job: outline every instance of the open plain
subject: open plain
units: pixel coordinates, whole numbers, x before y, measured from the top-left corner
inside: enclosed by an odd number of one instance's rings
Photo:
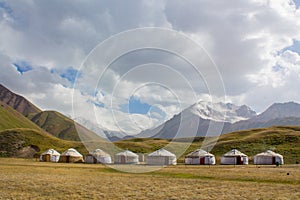
[[[224,199],[300,199],[300,165],[284,165],[279,167],[271,166],[257,166],[253,165],[243,166],[187,166],[183,165],[171,166],[155,171],[148,173],[126,173],[120,172],[103,165],[83,164],[47,163],[37,162],[32,159],[0,158],[0,199],[113,199]]]

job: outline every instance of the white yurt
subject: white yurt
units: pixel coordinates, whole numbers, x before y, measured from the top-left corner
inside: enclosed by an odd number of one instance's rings
[[[151,165],[175,165],[177,164],[177,160],[176,155],[164,149],[160,149],[158,150],[153,152],[149,154],[148,155],[146,159],[146,164]]]
[[[282,155],[274,152],[270,150],[267,150],[267,151],[260,153],[254,156],[254,164],[259,165],[272,165],[277,163],[281,165],[284,164],[283,157]]]
[[[61,154],[59,160],[59,162],[68,163],[82,163],[84,162],[83,157],[78,151],[72,148],[69,149]]]
[[[114,163],[117,164],[138,164],[139,162],[139,156],[136,154],[128,150],[115,154],[115,158]]]
[[[185,164],[192,165],[214,165],[216,164],[215,157],[214,155],[205,151],[201,149],[198,149],[192,152],[187,155],[186,154],[185,160]]]
[[[40,156],[40,161],[43,162],[58,162],[60,157],[60,153],[53,149],[48,149],[47,151],[43,152]]]
[[[111,156],[107,153],[104,151],[100,149],[97,149],[92,152],[86,155],[85,159],[85,163],[95,164],[99,163],[108,164],[112,163]]]
[[[232,149],[232,150],[228,152],[221,157],[221,164],[226,165],[247,165],[248,163],[248,156],[245,154],[241,152],[236,149]]]

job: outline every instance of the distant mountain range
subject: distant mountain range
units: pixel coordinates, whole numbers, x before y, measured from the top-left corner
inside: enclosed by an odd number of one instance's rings
[[[292,102],[284,103],[276,103],[271,106],[265,111],[259,115],[249,107],[245,105],[239,106],[228,103],[217,103],[213,104],[209,102],[201,101],[187,108],[164,123],[159,126],[152,129],[146,130],[134,136],[128,136],[124,133],[109,130],[104,127],[100,127],[87,119],[77,119],[73,120],[56,111],[41,111],[40,109],[25,98],[11,91],[0,84],[0,100],[2,107],[5,105],[6,111],[11,108],[22,114],[26,119],[26,123],[31,122],[35,126],[56,137],[67,140],[76,141],[81,141],[75,126],[86,127],[85,130],[91,133],[96,134],[103,138],[107,138],[111,141],[116,141],[133,137],[144,138],[150,137],[155,138],[163,138],[167,139],[176,138],[176,134],[179,128],[183,129],[185,133],[179,137],[194,137],[205,136],[210,123],[212,122],[216,125],[223,125],[222,133],[227,133],[235,131],[274,126],[300,126],[300,104]],[[195,129],[196,132],[190,131]],[[15,126],[17,128],[23,126]]]
[[[252,128],[261,128],[273,126],[300,126],[300,104],[292,102],[284,103],[275,103],[262,113],[258,115],[252,109],[245,105],[239,106],[231,104],[217,103],[212,105],[211,103],[201,101],[191,106],[169,120],[157,127],[153,129],[146,130],[133,137],[144,138],[148,137],[159,138],[164,138],[169,139],[177,137],[176,134],[180,128],[185,130],[184,137],[205,136],[210,123],[212,122],[216,125],[223,125],[222,133],[227,133],[235,131],[251,129]],[[192,130],[197,130],[197,133],[190,131]],[[180,137],[182,137],[181,133]]]

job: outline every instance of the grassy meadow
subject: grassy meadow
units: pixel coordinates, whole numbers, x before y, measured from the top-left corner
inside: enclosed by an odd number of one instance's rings
[[[300,165],[284,165],[279,167],[271,166],[256,166],[252,165],[246,166],[187,166],[183,165],[171,166],[150,173],[134,174],[118,172],[104,165],[80,164],[48,163],[43,163],[30,159],[0,158],[0,199],[174,199],[172,200],[181,199],[300,199]]]

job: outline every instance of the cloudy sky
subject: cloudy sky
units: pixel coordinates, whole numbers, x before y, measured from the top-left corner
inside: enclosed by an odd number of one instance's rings
[[[182,109],[200,100],[221,99],[239,105],[245,104],[260,113],[273,103],[291,101],[300,102],[300,17],[299,0],[262,0],[236,1],[188,0],[184,1],[170,0],[151,1],[129,0],[125,1],[97,0],[84,1],[80,0],[49,1],[31,0],[0,0],[0,83],[25,97],[44,110],[57,110],[82,122],[91,121],[106,129],[135,133],[158,124],[171,117]],[[219,89],[224,89],[224,93],[215,92]]]

